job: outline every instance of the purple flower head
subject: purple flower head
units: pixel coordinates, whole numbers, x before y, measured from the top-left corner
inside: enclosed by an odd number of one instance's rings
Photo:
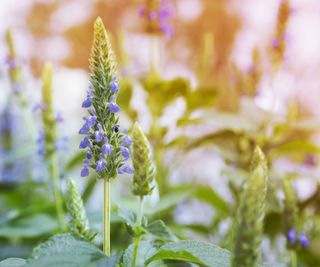
[[[79,134],[84,135],[88,135],[89,134],[89,130],[90,130],[88,125],[86,122],[81,128],[79,131]]]
[[[45,110],[47,108],[46,104],[42,103],[38,103],[34,105],[32,109],[33,112],[37,112],[39,110]]]
[[[157,13],[158,12],[152,11],[149,13],[149,18],[154,21],[155,20],[156,20],[158,16]]]
[[[122,144],[123,146],[128,147],[132,145],[132,141],[130,137],[126,135],[127,136],[124,136]]]
[[[122,146],[121,148],[121,152],[123,157],[125,161],[129,159],[130,157],[130,150],[129,152],[128,148]]]
[[[88,147],[90,147],[90,142],[88,136],[86,136],[80,143],[79,148],[84,149]]]
[[[273,39],[271,44],[272,48],[278,48],[280,45],[280,40],[278,38],[274,38],[276,39]]]
[[[110,87],[111,92],[115,93],[118,92],[119,88],[118,82],[117,81],[115,77],[111,80],[111,81],[109,85]]]
[[[90,88],[87,92],[87,95],[85,100],[83,101],[82,106],[83,108],[87,108],[91,106],[92,102],[93,95],[91,90]]]
[[[104,132],[101,125],[102,124],[98,124],[98,131],[95,131],[94,135],[95,137],[95,139],[97,142],[101,142],[103,140]]]
[[[56,116],[55,120],[56,118],[56,122],[60,123],[64,121],[64,118],[61,112],[57,112]]]
[[[132,167],[128,165],[125,165],[121,167],[118,169],[118,174],[129,173],[127,174],[132,174],[133,172],[133,171]]]
[[[81,177],[85,177],[89,175],[89,170],[88,166],[84,166],[81,170]]]
[[[92,153],[88,150],[86,153],[86,157],[88,160],[92,158]]]
[[[91,108],[88,110],[91,115],[92,116],[96,116],[96,113],[94,109],[92,108]]]
[[[172,37],[173,33],[173,27],[167,23],[165,22],[161,22],[159,25],[160,30],[164,33],[165,36],[169,38]]]
[[[166,19],[172,16],[173,12],[171,8],[167,6],[163,6],[165,7],[161,7],[159,11],[159,15],[160,19]]]
[[[9,56],[8,56],[6,60],[7,63],[10,70],[13,70],[19,67],[19,65],[20,65],[18,60],[16,59],[14,59]]]
[[[138,10],[138,14],[140,17],[144,17],[146,13],[146,6],[145,5],[141,5]]]
[[[287,236],[289,241],[291,244],[295,244],[296,240],[296,233],[295,229],[290,229],[288,232]]]
[[[299,236],[299,241],[301,245],[305,248],[309,245],[309,241],[306,235],[302,232],[301,232]]]
[[[102,147],[102,151],[104,155],[110,155],[112,151],[112,147],[113,148],[111,144],[105,143]]]
[[[100,159],[100,160],[96,162],[96,172],[99,173],[102,171],[103,171],[103,170],[106,165],[106,161],[104,159]]]
[[[111,113],[116,113],[120,111],[121,110],[119,106],[114,102],[110,102],[109,105],[109,109]]]
[[[93,116],[85,117],[82,118],[86,121],[86,124],[90,127],[94,126],[96,123],[97,118],[94,114]]]
[[[19,93],[21,91],[21,87],[19,83],[15,82],[13,85],[13,92],[15,93]]]

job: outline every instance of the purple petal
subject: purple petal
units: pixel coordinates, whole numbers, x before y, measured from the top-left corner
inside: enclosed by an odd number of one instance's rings
[[[116,92],[119,90],[119,86],[116,80],[112,80],[110,83],[110,88],[111,92],[115,93]]]
[[[309,245],[309,241],[306,235],[302,232],[301,234],[300,232],[299,239],[300,243],[303,247],[307,247]]]
[[[85,177],[89,175],[89,170],[87,166],[84,166],[81,170],[81,177]]]
[[[120,111],[120,108],[116,103],[112,102],[110,103],[109,104],[109,109],[111,113],[115,113]]]
[[[80,142],[80,146],[78,146],[82,149],[84,149],[90,146],[90,142],[88,137],[86,137]]]
[[[107,155],[105,154],[110,155],[112,150],[112,145],[108,144],[104,144],[102,147],[103,154],[105,155]]]
[[[122,145],[128,147],[132,145],[132,141],[130,137],[128,136],[124,136],[122,143]]]
[[[92,153],[89,151],[86,152],[86,157],[87,159],[91,159],[92,157]]]
[[[91,104],[91,99],[87,97],[83,102],[82,105],[83,108],[86,108],[90,107],[92,103]]]
[[[106,161],[102,159],[98,161],[97,160],[96,167],[96,172],[98,173],[102,171],[103,171],[104,168],[106,164]]]
[[[124,160],[128,160],[130,157],[130,151],[125,147],[121,147],[121,151],[122,155],[124,158]]]

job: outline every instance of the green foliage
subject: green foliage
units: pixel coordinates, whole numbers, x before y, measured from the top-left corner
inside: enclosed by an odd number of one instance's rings
[[[70,234],[62,234],[54,236],[44,243],[35,248],[32,258],[27,260],[25,267],[37,267],[50,266],[54,267],[59,266],[63,267],[94,266],[99,266],[112,267],[116,266],[117,262],[117,256],[107,258],[102,251],[92,244],[85,241],[86,240],[79,239],[75,237]]]
[[[92,233],[90,230],[89,223],[82,200],[77,187],[75,183],[72,179],[69,179],[68,188],[66,195],[66,205],[70,216],[69,227],[70,231],[76,236],[86,239],[89,241],[93,240],[97,233]]]
[[[250,169],[251,169],[251,173],[246,182],[244,190],[241,196],[240,205],[238,210],[237,225],[236,232],[233,265],[235,267],[254,267],[258,265],[260,254],[260,244],[262,239],[263,229],[263,222],[265,214],[265,202],[267,190],[267,185],[268,177],[266,160],[263,153],[259,147],[256,147],[252,159]]]
[[[48,235],[52,232],[57,229],[58,226],[55,220],[51,217],[47,215],[43,214],[36,214],[36,215],[20,219],[13,222],[8,222],[1,225],[0,230],[0,237],[14,240],[24,238],[32,238],[39,237],[45,234]]]
[[[0,267],[18,267],[22,266],[27,262],[23,259],[17,258],[9,258],[5,260],[0,262]]]
[[[131,189],[133,194],[142,197],[151,194],[153,189],[153,184],[155,177],[155,169],[152,158],[151,152],[150,145],[147,139],[138,123],[136,122],[132,129],[133,151],[132,158],[134,169],[134,173],[132,181]]]
[[[169,243],[163,246],[153,255],[146,262],[146,266],[154,261],[159,260],[174,260],[190,262],[195,263],[202,266],[213,267],[230,267],[230,252],[211,244],[204,242],[189,240],[184,240],[173,243]]]
[[[283,220],[284,224],[284,232],[287,236],[287,234],[291,229],[297,229],[298,223],[298,211],[297,202],[296,198],[295,193],[290,182],[290,180],[286,179],[283,182],[283,189],[285,197],[284,202]]]

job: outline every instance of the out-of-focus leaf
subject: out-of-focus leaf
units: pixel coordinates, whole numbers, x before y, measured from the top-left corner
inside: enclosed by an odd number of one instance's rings
[[[146,265],[156,260],[173,260],[184,261],[201,265],[201,266],[214,267],[230,267],[230,262],[231,256],[230,252],[217,246],[204,242],[189,240],[185,240],[183,241],[179,241],[175,243],[169,243],[163,246],[153,255],[146,261]]]
[[[33,257],[27,261],[26,267],[57,267],[55,266],[64,267],[93,266],[115,267],[117,263],[117,256],[107,258],[102,251],[92,244],[81,239],[76,238],[70,234],[62,234],[51,237],[47,242],[41,244],[34,250]]]
[[[292,140],[294,141],[287,142],[272,148],[268,151],[268,155],[269,159],[273,159],[281,156],[288,155],[286,156],[300,155],[320,153],[320,147],[315,144],[310,142],[311,141],[303,140]]]
[[[172,232],[169,227],[165,225],[165,224],[162,220],[158,220],[151,223],[145,228],[149,234],[153,235],[156,239],[166,242],[176,242],[178,239]]]
[[[38,214],[33,216],[25,218],[12,222],[5,224],[0,227],[0,236],[10,239],[25,238],[32,238],[40,236],[44,234],[47,234],[58,228],[57,221],[47,215],[43,214]]]
[[[17,258],[9,258],[0,262],[0,267],[18,267],[22,266],[27,262],[23,259]]]

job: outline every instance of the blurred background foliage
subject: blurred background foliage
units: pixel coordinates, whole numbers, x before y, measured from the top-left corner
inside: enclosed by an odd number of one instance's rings
[[[101,229],[101,203],[96,203],[101,193],[101,186],[93,176],[86,182],[79,178],[79,169],[84,155],[77,151],[79,139],[76,129],[81,125],[80,99],[84,96],[87,83],[86,75],[92,38],[92,21],[100,15],[110,33],[119,66],[121,88],[119,102],[123,112],[122,119],[128,128],[138,119],[152,145],[157,169],[157,189],[146,202],[147,217],[163,219],[177,236],[202,239],[230,249],[233,232],[233,223],[244,179],[247,175],[254,146],[259,145],[266,155],[270,170],[269,189],[267,195],[267,215],[265,219],[265,237],[262,244],[264,260],[287,261],[291,249],[298,252],[299,266],[320,266],[320,231],[319,227],[320,195],[318,160],[320,149],[317,141],[320,122],[314,112],[317,108],[302,101],[294,91],[292,83],[286,83],[288,73],[297,80],[300,74],[291,69],[290,46],[295,42],[288,37],[290,21],[305,6],[285,1],[273,1],[273,23],[269,23],[264,42],[251,45],[244,64],[239,61],[235,51],[239,43],[248,41],[241,34],[248,24],[236,1],[176,0],[168,1],[171,14],[167,22],[174,29],[171,33],[146,31],[149,22],[139,11],[152,0],[140,1],[117,0],[75,1],[56,0],[52,1],[31,1],[21,9],[9,9],[10,3],[3,7],[20,18],[11,22],[14,43],[2,36],[3,57],[1,71],[1,120],[0,259],[11,256],[24,257],[30,255],[33,246],[44,240],[58,229],[45,160],[37,154],[38,147],[37,138],[42,126],[38,108],[41,104],[39,79],[45,60],[51,60],[56,66],[55,103],[63,112],[66,120],[59,125],[59,136],[68,135],[68,147],[59,152],[60,184],[64,192],[67,177],[71,176],[79,181],[83,198],[94,230]],[[115,205],[136,208],[128,189],[129,179],[118,180],[114,193]],[[112,243],[114,249],[123,248],[129,237],[120,217],[113,213]],[[290,244],[287,233],[292,229],[305,233],[310,241],[306,248]],[[279,98],[276,81],[281,77],[286,90],[292,90],[288,97]],[[313,81],[319,90],[319,80],[315,74]],[[303,94],[313,94],[305,85]],[[101,236],[96,242],[101,245]],[[19,65],[13,67],[12,60]],[[73,78],[65,81],[68,75]],[[19,4],[12,2],[11,7]]]

